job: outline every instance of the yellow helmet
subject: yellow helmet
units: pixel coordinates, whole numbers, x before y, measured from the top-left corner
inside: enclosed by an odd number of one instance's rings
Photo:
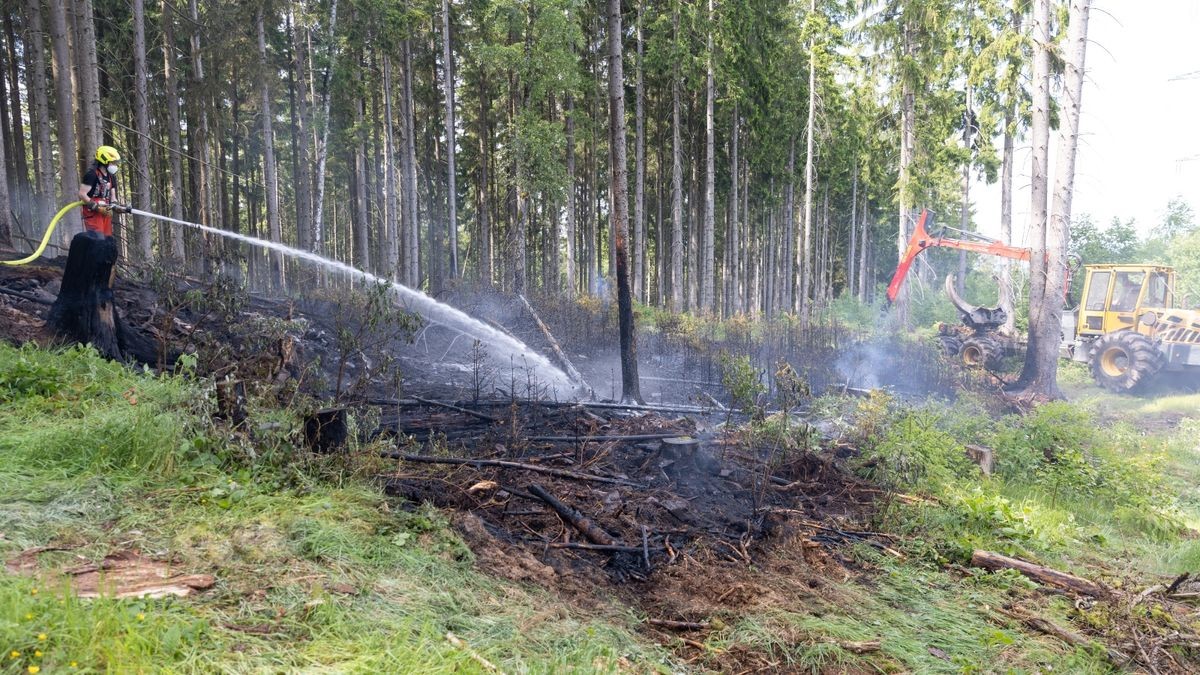
[[[119,153],[115,148],[105,145],[99,147],[96,152],[96,161],[101,164],[109,164],[119,162],[121,158]]]

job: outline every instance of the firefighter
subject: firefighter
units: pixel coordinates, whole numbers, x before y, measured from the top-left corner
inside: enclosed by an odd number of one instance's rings
[[[95,161],[85,174],[80,187],[79,195],[84,204],[83,219],[85,230],[106,237],[113,237],[112,220],[112,206],[117,198],[117,182],[116,177],[121,159],[118,151],[114,147],[103,145],[96,150]]]

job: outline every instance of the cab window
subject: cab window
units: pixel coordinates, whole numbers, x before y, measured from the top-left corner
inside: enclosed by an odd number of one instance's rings
[[[1139,271],[1135,272],[1117,272],[1110,310],[1118,312],[1131,312],[1136,308],[1145,276],[1145,272]]]
[[[1170,307],[1169,290],[1169,278],[1166,273],[1156,272],[1150,275],[1145,304],[1150,307]]]
[[[1085,311],[1103,311],[1108,288],[1112,273],[1105,271],[1103,272],[1096,272],[1091,275],[1090,283],[1084,307]]]

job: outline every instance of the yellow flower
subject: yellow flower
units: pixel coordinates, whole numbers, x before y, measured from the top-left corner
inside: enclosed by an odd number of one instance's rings
[[[37,637],[38,641],[46,641],[48,638],[47,634],[43,633],[39,633]]]
[[[40,672],[40,667],[36,665],[29,665],[26,671],[32,675]]]
[[[35,595],[38,593],[38,589],[35,587],[30,590],[31,595]]]
[[[15,659],[19,657],[21,652],[14,650],[10,652],[10,658]]]
[[[40,658],[44,654],[39,650],[35,650],[34,655],[36,658]]]
[[[138,621],[143,621],[145,618],[145,614],[143,613],[138,613],[136,617]]]
[[[31,620],[33,619],[33,615],[32,613],[28,613],[25,615],[25,619],[27,620]]]
[[[78,666],[78,662],[76,661],[71,661],[69,665],[72,668],[77,668]]]

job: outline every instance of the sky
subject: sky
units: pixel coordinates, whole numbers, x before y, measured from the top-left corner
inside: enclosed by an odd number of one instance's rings
[[[1161,220],[1169,200],[1181,196],[1200,216],[1200,39],[1200,0],[1095,0],[1091,14],[1086,62],[1087,77],[1082,98],[1081,133],[1076,169],[1073,215],[1090,214],[1097,224],[1106,224],[1114,218],[1133,219],[1143,234]],[[1014,237],[1020,245],[1028,245],[1025,231],[1030,211],[1029,180],[1030,153],[1027,136],[1017,149],[1014,177]],[[999,184],[973,189],[975,221],[982,232],[998,234]],[[1051,190],[1058,134],[1051,131]],[[1171,79],[1189,75],[1190,79]]]

